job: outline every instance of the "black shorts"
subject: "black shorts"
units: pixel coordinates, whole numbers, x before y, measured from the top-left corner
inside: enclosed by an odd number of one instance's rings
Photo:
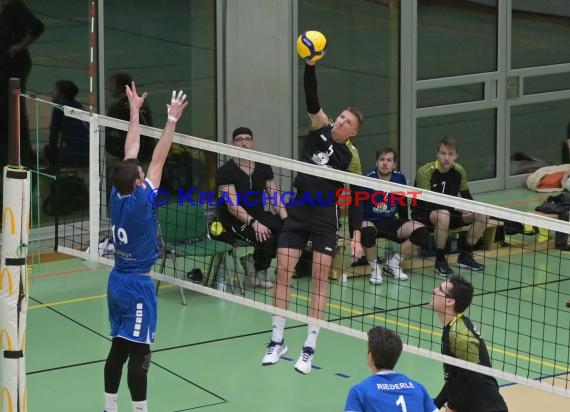
[[[420,222],[432,229],[435,227],[431,222],[429,217],[431,213],[435,209],[415,208],[412,212],[412,219]],[[463,213],[460,211],[454,209],[450,211],[450,222],[449,229],[453,229],[469,225],[469,223],[464,222],[463,217]]]
[[[338,219],[336,205],[322,206],[315,206],[308,204],[297,206],[290,206],[287,208],[288,218],[286,219],[278,241],[278,248],[287,248],[304,250],[309,240],[311,241],[313,250],[331,256],[335,256],[337,241]]]
[[[376,220],[370,221],[376,227],[377,233],[377,238],[384,238],[399,243],[405,242],[405,239],[398,238],[397,233],[400,228],[408,221],[396,217],[392,219],[380,220]]]

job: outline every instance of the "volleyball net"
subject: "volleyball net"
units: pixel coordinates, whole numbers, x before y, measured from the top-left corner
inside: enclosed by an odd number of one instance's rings
[[[323,328],[364,339],[371,326],[382,325],[398,332],[409,352],[565,396],[570,396],[570,311],[564,304],[570,297],[570,262],[564,238],[570,231],[570,223],[554,215],[536,214],[449,196],[306,163],[178,133],[164,170],[161,190],[151,200],[157,204],[160,227],[161,256],[151,274],[156,280],[180,288],[181,299],[192,305],[192,294],[199,293],[241,304],[298,321],[318,323]],[[321,199],[303,200],[291,185],[299,172],[343,183],[346,191],[338,205],[339,219],[337,250],[329,276],[326,293],[328,301],[324,315],[317,321],[308,317],[311,294],[311,243],[306,244],[291,283],[291,296],[287,311],[273,307],[273,288],[254,287],[247,271],[247,261],[256,248],[239,238],[223,239],[224,225],[220,225],[220,211],[228,202],[216,190],[216,170],[233,157],[271,166],[278,192],[264,197],[266,210],[271,210],[272,203],[329,202],[329,193],[323,193]],[[445,249],[450,268],[474,284],[475,297],[466,313],[479,328],[490,352],[492,369],[441,355],[441,325],[429,303],[438,286],[446,278],[434,272],[435,250],[432,232],[424,248],[413,247],[410,253],[401,253],[401,268],[408,276],[408,280],[397,280],[385,273],[381,284],[370,283],[371,267],[366,259],[355,262],[350,255],[348,201],[373,202],[375,207],[386,208],[387,197],[383,195],[366,198],[365,193],[391,192],[407,198],[410,204],[421,201],[476,213],[485,228],[474,247],[473,258],[485,268],[478,272],[455,264],[469,230],[467,226],[448,231]],[[108,176],[115,158],[105,150],[105,140],[114,132],[127,132],[127,122],[66,107],[58,107],[28,96],[28,105],[36,108],[36,118],[44,111],[62,110],[67,121],[85,121],[89,137],[89,165],[82,168],[61,166],[46,182],[38,184],[35,203],[43,205],[49,184],[60,181],[53,219],[57,224],[57,249],[61,252],[112,265],[113,243],[107,206],[110,187]],[[400,250],[401,243],[379,238],[376,244],[380,268]],[[69,176],[77,176],[87,189],[88,202],[75,201],[82,189],[71,189]],[[141,125],[143,135],[156,139],[160,137],[161,130]],[[275,283],[276,259],[271,259],[267,280]],[[45,140],[45,129],[36,121],[36,141]],[[347,197],[348,190],[357,190],[361,197]],[[169,293],[162,298],[179,298]],[[365,171],[375,165],[362,165]],[[78,206],[62,210],[71,203]]]

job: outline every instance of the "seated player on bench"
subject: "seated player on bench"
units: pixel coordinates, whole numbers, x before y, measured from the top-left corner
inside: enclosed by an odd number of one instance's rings
[[[457,261],[458,267],[480,272],[484,270],[484,265],[476,261],[473,257],[473,247],[481,237],[486,229],[487,221],[486,216],[473,212],[460,210],[440,204],[429,203],[418,199],[416,206],[412,206],[412,218],[425,224],[435,229],[436,257],[435,272],[445,277],[455,274],[446,260],[444,250],[450,229],[471,225],[466,235],[465,240],[460,247],[461,251]],[[453,196],[460,196],[466,199],[473,199],[469,190],[467,176],[464,168],[456,162],[458,156],[457,143],[455,139],[450,137],[445,137],[438,143],[437,159],[418,168],[415,185],[422,190],[429,190]]]
[[[366,257],[371,267],[370,283],[375,285],[383,283],[382,271],[395,279],[400,280],[407,280],[408,276],[402,269],[400,265],[401,259],[411,255],[413,244],[425,248],[429,238],[429,230],[422,223],[408,219],[408,201],[406,197],[392,193],[369,189],[370,197],[363,202],[363,220],[361,232],[361,243],[365,251]],[[395,170],[397,161],[395,151],[390,148],[378,149],[376,156],[376,168],[366,173],[365,176],[401,184],[406,184],[406,177],[400,172]],[[377,261],[378,254],[376,240],[378,238],[386,238],[400,244],[399,251],[395,251],[385,264],[381,271]]]

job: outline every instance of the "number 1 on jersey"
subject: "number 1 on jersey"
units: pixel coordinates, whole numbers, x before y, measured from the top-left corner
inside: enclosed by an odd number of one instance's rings
[[[404,397],[403,395],[400,395],[396,401],[396,405],[400,406],[402,410],[402,412],[407,412],[407,408]]]

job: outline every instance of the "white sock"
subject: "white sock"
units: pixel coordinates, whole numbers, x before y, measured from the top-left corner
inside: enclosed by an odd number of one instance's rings
[[[315,325],[308,324],[308,333],[307,338],[303,346],[304,347],[309,347],[313,349],[315,349],[316,348],[317,340],[320,329],[320,327]]]
[[[147,402],[146,400],[144,401],[132,402],[133,408],[133,412],[148,412],[147,406]]]
[[[105,402],[105,409],[104,407],[105,412],[118,412],[117,405],[118,394],[112,394],[106,393],[104,394]]]
[[[378,273],[379,275],[380,271],[377,261],[370,261],[368,262],[372,270],[372,272],[376,271],[377,275]]]
[[[281,316],[276,315],[272,315],[272,335],[271,340],[278,343],[282,342],[284,337],[284,329],[286,321],[286,318]]]

